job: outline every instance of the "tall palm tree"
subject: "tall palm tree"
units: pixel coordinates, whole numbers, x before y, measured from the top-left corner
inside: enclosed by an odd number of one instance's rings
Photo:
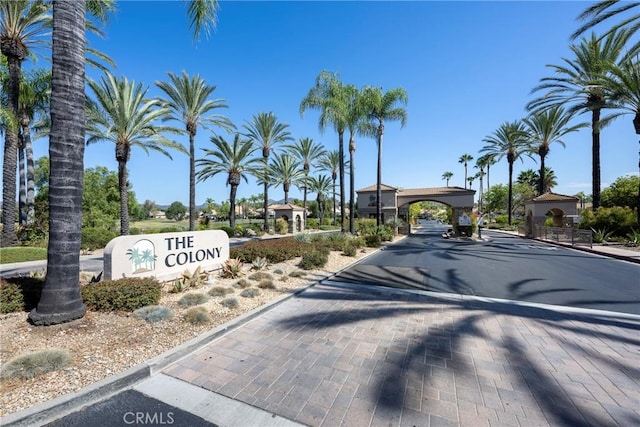
[[[236,132],[231,146],[222,136],[215,136],[211,138],[211,142],[215,145],[215,149],[203,149],[207,158],[198,159],[196,162],[200,169],[197,173],[198,182],[204,181],[220,173],[227,173],[227,179],[226,183],[230,188],[229,202],[230,204],[230,228],[235,231],[236,203],[237,189],[242,180],[248,182],[247,176],[262,159],[258,157],[251,158],[250,156],[257,150],[252,141],[248,139],[241,139],[240,135]]]
[[[337,177],[339,171],[340,159],[338,150],[331,151],[325,152],[325,154],[320,160],[319,165],[320,169],[327,172],[331,174],[332,186],[333,214],[334,225],[335,225],[336,215],[336,192],[335,190]]]
[[[295,144],[285,145],[283,148],[289,152],[302,166],[304,173],[304,177],[307,178],[312,167],[317,165],[325,152],[324,147],[320,144],[314,142],[312,138],[300,138]],[[307,195],[307,188],[306,181],[302,180],[304,217],[306,221]]]
[[[542,78],[540,84],[534,88],[531,92],[546,91],[543,96],[532,101],[526,106],[529,111],[536,111],[555,106],[566,106],[568,114],[573,114],[587,112],[591,112],[592,148],[592,180],[593,210],[597,209],[600,205],[601,180],[600,165],[600,130],[603,120],[605,124],[611,117],[601,119],[601,111],[612,106],[606,101],[610,90],[605,86],[605,76],[609,72],[611,64],[615,63],[623,52],[630,33],[624,29],[620,31],[612,33],[603,40],[592,34],[590,38],[583,38],[579,44],[574,44],[570,48],[574,55],[572,59],[563,58],[564,65],[547,65],[554,70],[554,76]]]
[[[96,97],[96,101],[90,100],[87,124],[87,132],[89,136],[87,144],[103,141],[113,142],[115,146],[115,156],[118,163],[118,174],[120,194],[120,229],[121,235],[127,235],[129,231],[127,166],[132,148],[138,146],[147,153],[151,150],[156,151],[172,159],[170,153],[165,149],[173,149],[187,154],[186,149],[181,145],[163,136],[162,132],[179,133],[177,129],[164,126],[158,126],[153,123],[169,114],[169,110],[163,107],[158,99],[144,99],[148,89],[124,77],[117,78],[107,72],[99,82],[89,79],[89,85]]]
[[[568,124],[574,119],[574,113],[566,112],[563,107],[557,105],[546,109],[535,112],[530,116],[524,119],[523,122],[530,137],[531,148],[540,158],[539,181],[537,187],[538,194],[544,194],[545,170],[545,160],[550,151],[550,145],[555,144],[565,147],[565,142],[561,139],[566,135],[588,126],[587,122],[573,125]]]
[[[265,232],[269,230],[268,215],[268,191],[269,183],[268,162],[271,151],[277,144],[292,140],[290,132],[288,130],[289,124],[279,122],[275,114],[271,112],[267,113],[262,112],[252,117],[251,121],[247,122],[243,127],[246,131],[245,136],[249,138],[262,152],[264,173],[262,174],[262,178],[258,177],[264,187],[263,198],[263,203],[264,221],[263,228]]]
[[[623,114],[633,114],[632,122],[634,126],[635,133],[640,136],[640,65],[638,61],[639,57],[629,57],[624,59],[618,64],[612,65],[611,74],[608,76],[606,85],[610,87],[612,100],[616,103],[617,107],[623,111]],[[640,224],[640,186],[639,184],[636,208],[637,212],[637,223]],[[640,158],[639,160],[639,169],[640,167]]]
[[[51,109],[51,125],[49,149],[50,164],[49,217],[49,238],[47,256],[47,273],[41,297],[36,308],[29,313],[29,320],[36,325],[46,325],[57,324],[83,317],[87,310],[81,296],[78,277],[80,272],[79,261],[82,220],[82,202],[84,163],[85,73],[85,3],[81,1],[61,1],[53,3],[53,47]]]
[[[513,122],[505,122],[491,135],[482,140],[487,143],[480,151],[493,156],[497,161],[506,157],[509,167],[508,182],[508,224],[511,225],[512,221],[513,185],[513,163],[524,154],[528,154],[528,139],[524,124],[518,120]]]
[[[269,168],[273,184],[283,186],[284,194],[284,203],[288,205],[289,201],[288,195],[291,185],[296,185],[302,182],[306,187],[305,178],[305,174],[304,170],[300,168],[300,164],[292,155],[279,153],[274,156]]]
[[[339,148],[338,148],[340,164],[339,171],[340,198],[341,220],[341,231],[345,232],[345,192],[344,133],[347,127],[349,100],[349,96],[345,86],[339,79],[339,74],[323,71],[317,76],[315,84],[301,102],[300,107],[300,113],[302,116],[307,109],[314,109],[320,111],[319,123],[319,131],[323,132],[327,126],[332,126],[338,135]]]
[[[332,180],[326,175],[319,175],[318,177],[309,177],[309,187],[310,191],[317,194],[316,200],[318,205],[319,219],[319,224],[323,223],[325,207],[325,196],[329,191],[332,184]]]
[[[348,103],[346,122],[346,126],[349,131],[349,179],[350,183],[349,200],[349,233],[354,234],[355,212],[355,153],[356,149],[355,138],[356,135],[366,133],[366,122],[367,114],[364,104],[364,98],[359,90],[353,85],[348,85],[345,87]]]
[[[407,111],[405,107],[408,101],[408,95],[404,88],[395,88],[383,93],[381,88],[368,86],[363,91],[363,105],[367,115],[368,125],[364,130],[365,134],[377,136],[377,172],[376,195],[377,199],[376,204],[376,222],[378,226],[382,224],[382,207],[381,203],[382,193],[381,189],[382,181],[382,147],[384,131],[384,123],[391,121],[400,121],[401,127],[405,126],[407,119]]]
[[[466,183],[468,180],[467,168],[470,161],[473,160],[473,156],[469,154],[464,154],[459,158],[458,162],[464,165],[465,174],[464,181],[464,187],[466,190]]]
[[[489,183],[490,167],[496,163],[495,157],[490,155],[486,154],[479,157],[476,161],[476,167],[483,172],[483,176],[486,175],[487,179],[487,183],[486,188],[488,192],[490,186]],[[484,172],[486,168],[486,174]]]
[[[516,182],[520,184],[524,184],[530,187],[537,192],[538,190],[539,176],[537,172],[532,169],[528,169],[520,172],[516,178]],[[543,193],[539,192],[538,195]]]
[[[229,132],[235,128],[227,117],[219,114],[210,114],[218,109],[227,108],[224,99],[209,99],[217,87],[208,84],[198,75],[190,76],[183,70],[180,77],[170,72],[168,74],[170,81],[156,81],[155,84],[165,93],[166,98],[160,100],[164,108],[169,108],[170,114],[165,119],[179,122],[185,125],[185,130],[189,137],[189,231],[195,230],[196,207],[195,162],[195,137],[199,126],[209,130],[214,131],[211,126],[219,127]]]
[[[449,187],[449,182],[451,178],[452,178],[454,174],[452,172],[448,171],[447,171],[442,174],[442,179],[445,180],[446,180],[446,186]]]
[[[475,167],[479,167],[479,171],[473,177],[479,179],[479,199],[478,197],[479,212],[482,212],[483,208],[483,178],[486,174],[483,169],[483,168],[478,166],[478,164],[477,163]]]
[[[0,0],[0,51],[7,59],[9,74],[6,90],[7,94],[7,105],[9,112],[18,118],[20,81],[22,73],[22,64],[32,50],[46,44],[51,18],[49,6],[42,0]],[[2,246],[10,246],[16,244],[15,224],[16,200],[15,196],[16,186],[16,175],[18,144],[18,127],[8,126],[5,130],[5,141],[3,163]]]
[[[472,186],[473,182],[475,179],[475,175],[471,175],[473,176],[469,176],[468,175],[467,180],[469,184],[469,189],[472,190]]]

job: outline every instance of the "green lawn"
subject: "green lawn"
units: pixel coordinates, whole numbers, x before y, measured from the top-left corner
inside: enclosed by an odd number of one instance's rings
[[[8,247],[6,248],[0,248],[0,264],[6,264],[18,262],[22,262],[39,260],[43,260],[47,258],[47,248],[31,247]]]

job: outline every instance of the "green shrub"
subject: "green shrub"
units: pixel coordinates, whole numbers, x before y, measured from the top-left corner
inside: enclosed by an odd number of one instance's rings
[[[302,259],[299,266],[305,270],[310,270],[324,267],[328,261],[329,255],[329,249],[325,247],[317,247],[303,254]]]
[[[343,255],[353,257],[355,257],[357,252],[357,247],[354,245],[350,243],[349,243],[345,245],[343,251]]]
[[[141,232],[140,228],[136,227],[130,227],[129,231],[129,235],[140,235],[141,233]]]
[[[367,247],[376,248],[381,246],[381,238],[378,234],[374,234],[372,235],[366,235],[364,236],[365,244]]]
[[[144,320],[150,323],[155,323],[164,320],[171,319],[173,316],[173,311],[169,307],[154,305],[147,306],[134,310],[134,316],[139,319]]]
[[[29,379],[43,374],[61,369],[69,365],[73,358],[67,350],[59,349],[47,349],[18,356],[8,361],[0,370],[0,378],[5,379],[13,378],[20,379]]]
[[[206,307],[193,307],[186,311],[184,316],[185,320],[190,323],[196,325],[208,324],[212,321],[211,317],[205,308]]]
[[[103,281],[81,287],[82,298],[89,308],[98,311],[114,311],[119,310],[132,311],[145,306],[158,304],[161,294],[162,284],[152,277],[144,278],[123,278],[115,280]]]
[[[311,229],[318,229],[319,226],[318,219],[314,218],[307,218],[306,223],[306,228]]]
[[[263,279],[258,283],[257,287],[261,289],[276,289],[276,287],[271,279]]]
[[[495,222],[498,224],[508,224],[508,215],[499,215],[495,217]]]
[[[640,231],[639,231],[632,229],[630,233],[628,233],[625,239],[625,245],[629,247],[635,247],[640,246]]]
[[[289,230],[289,226],[288,222],[281,218],[277,218],[275,227],[276,229],[276,233],[281,234],[287,234]]]
[[[270,273],[258,271],[248,276],[248,279],[256,281],[264,280],[265,279],[271,280],[274,278],[273,277]]]
[[[182,227],[178,226],[169,226],[167,227],[163,227],[158,230],[158,233],[172,233],[185,231],[186,230]],[[151,233],[146,233],[149,234]]]
[[[47,235],[46,231],[43,228],[36,224],[32,225],[28,225],[24,226],[21,225],[16,227],[16,235],[17,235],[21,245],[28,246],[38,246],[46,243]]]
[[[228,288],[220,286],[217,286],[212,288],[208,291],[208,295],[212,296],[213,297],[226,296],[226,295],[234,292],[233,289]]]
[[[44,284],[44,278],[26,277],[15,277],[6,279],[0,279],[0,313],[7,313],[19,311],[29,311],[37,307]]]
[[[235,309],[239,307],[239,303],[237,298],[235,297],[231,297],[225,299],[220,302],[220,304],[230,309]]]
[[[245,279],[240,279],[239,281],[232,285],[234,288],[238,288],[243,289],[250,287],[252,285]]]
[[[377,229],[376,220],[368,218],[357,219],[355,232],[359,235],[364,236],[376,234]]]
[[[240,295],[241,296],[247,298],[254,298],[254,297],[259,295],[260,293],[259,289],[255,288],[249,288],[244,290],[243,290]]]
[[[178,305],[185,307],[189,307],[197,305],[203,304],[208,301],[209,297],[205,294],[201,293],[190,293],[185,295],[178,301]]]
[[[230,258],[237,258],[246,263],[250,263],[258,257],[265,257],[269,263],[274,264],[282,262],[301,256],[305,251],[309,250],[311,243],[299,241],[292,237],[287,237],[279,239],[273,239],[249,242],[241,246],[230,249]]]
[[[81,249],[86,250],[93,250],[103,248],[108,244],[108,242],[117,237],[116,233],[106,229],[102,228],[97,228],[87,227],[82,229],[81,238]]]
[[[221,225],[219,229],[223,231],[225,231],[229,238],[230,237],[234,237],[236,231],[229,226],[227,225]]]

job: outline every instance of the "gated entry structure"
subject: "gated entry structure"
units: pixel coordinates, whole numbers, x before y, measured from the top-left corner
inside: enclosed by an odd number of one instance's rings
[[[409,205],[414,202],[429,201],[442,203],[453,208],[453,219],[455,223],[463,212],[471,213],[473,209],[475,191],[458,187],[444,187],[404,189],[383,184],[381,187],[382,217],[384,223],[399,218],[407,218]],[[357,190],[357,206],[358,216],[362,218],[373,217],[376,213],[376,185]]]

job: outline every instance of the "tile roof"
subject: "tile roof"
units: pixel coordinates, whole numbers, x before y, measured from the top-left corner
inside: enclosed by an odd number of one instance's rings
[[[381,190],[383,191],[396,190],[397,192],[401,188],[389,186],[384,184],[381,184]],[[357,190],[357,192],[377,191],[376,190],[377,185],[373,185]]]
[[[304,210],[304,208],[290,203],[288,204],[284,204],[270,205],[269,208],[271,210]]]
[[[444,187],[424,188],[420,188],[401,190],[398,195],[401,196],[426,195],[430,196],[443,195],[452,195],[452,193],[467,194],[476,192],[474,190],[466,189],[459,187],[453,186],[451,187]]]
[[[547,192],[530,200],[536,202],[543,202],[564,201],[579,201],[579,198],[572,196],[564,195],[551,192]]]

